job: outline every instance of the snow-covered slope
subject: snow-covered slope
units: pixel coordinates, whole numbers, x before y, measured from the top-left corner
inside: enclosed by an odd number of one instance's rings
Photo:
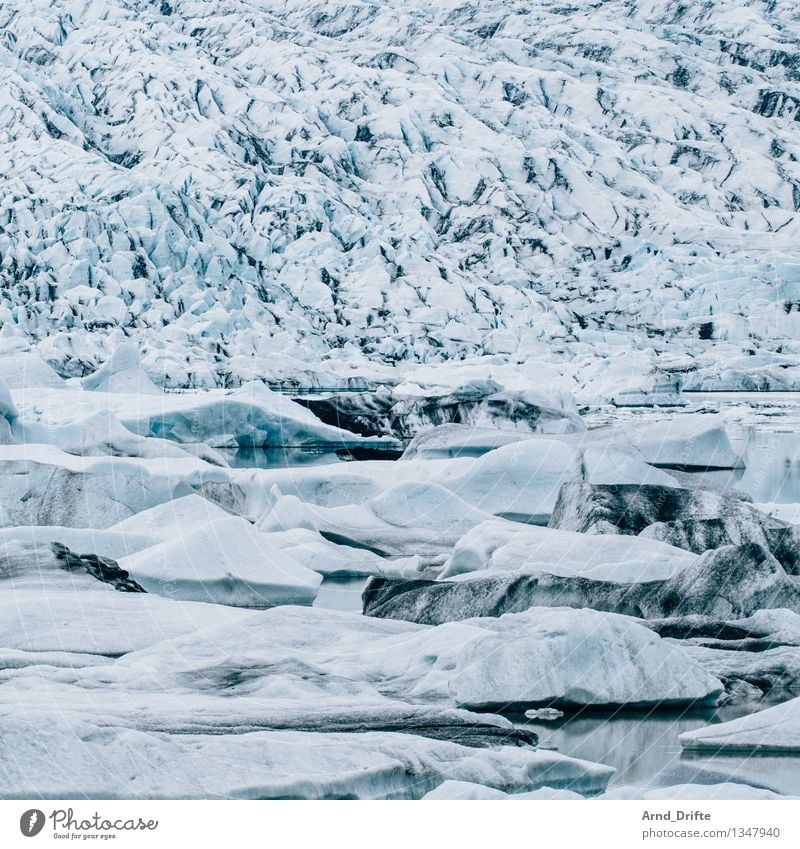
[[[125,333],[135,338],[156,381],[172,385],[236,384],[254,377],[284,378],[315,362],[339,377],[354,374],[345,364],[498,355],[511,362],[547,361],[574,388],[646,383],[654,370],[685,373],[686,387],[800,386],[800,264],[796,256],[800,199],[800,18],[793,0],[569,0],[407,0],[153,0],[5,0],[0,9],[0,323],[29,338],[63,375],[83,375],[99,366]]]

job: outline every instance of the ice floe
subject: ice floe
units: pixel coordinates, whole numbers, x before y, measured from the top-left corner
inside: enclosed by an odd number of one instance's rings
[[[679,739],[685,751],[758,754],[765,753],[800,753],[800,699],[796,698],[743,717],[682,734]]]

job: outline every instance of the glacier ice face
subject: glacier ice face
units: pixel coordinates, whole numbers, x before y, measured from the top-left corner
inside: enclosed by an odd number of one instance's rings
[[[95,368],[128,333],[158,382],[178,386],[224,385],[294,369],[329,373],[346,385],[352,363],[422,361],[464,357],[499,357],[564,374],[586,396],[610,397],[621,385],[653,383],[654,374],[683,375],[685,388],[776,388],[797,386],[798,280],[795,227],[800,159],[795,128],[798,31],[790,1],[684,4],[575,3],[567,16],[556,3],[482,0],[460,6],[328,3],[322,15],[314,3],[181,0],[165,4],[68,0],[7,1],[2,16],[3,133],[0,137],[2,318],[64,374],[82,376]]]

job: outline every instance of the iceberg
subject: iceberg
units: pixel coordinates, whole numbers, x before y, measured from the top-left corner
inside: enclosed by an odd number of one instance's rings
[[[679,735],[679,740],[685,752],[710,752],[726,754],[795,754],[800,752],[800,697],[782,703],[731,721],[709,726]]]
[[[444,580],[460,575],[477,575],[481,573],[545,573],[564,576],[582,576],[598,580],[625,582],[663,580],[698,559],[696,555],[667,544],[644,538],[615,535],[590,535],[493,519],[476,525],[457,541],[439,577]]]
[[[181,532],[166,541],[123,558],[119,564],[150,592],[176,599],[207,602],[244,607],[263,608],[281,604],[312,604],[322,579],[320,574],[305,567],[283,550],[271,544],[268,536],[259,532],[241,517],[227,516]]]
[[[117,728],[97,729],[85,721],[75,724],[55,720],[42,729],[21,718],[6,718],[0,731],[0,756],[8,767],[0,778],[0,795],[43,798],[254,799],[418,799],[446,780],[465,781],[508,792],[528,792],[542,786],[578,788],[589,794],[603,791],[614,770],[555,753],[512,747],[480,750],[412,735],[374,732],[361,734],[269,731],[222,735],[164,735]]]

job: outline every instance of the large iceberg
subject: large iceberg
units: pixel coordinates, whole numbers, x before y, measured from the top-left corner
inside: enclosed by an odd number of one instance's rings
[[[657,639],[651,631],[625,617],[588,610],[554,609],[534,609],[522,614],[509,614],[497,620],[477,621],[488,634],[483,640],[470,642],[458,653],[456,666],[449,674],[448,686],[458,704],[472,707],[511,704],[575,707],[579,705],[640,707],[655,705],[715,704],[722,688],[719,681],[689,660],[684,650]]]

